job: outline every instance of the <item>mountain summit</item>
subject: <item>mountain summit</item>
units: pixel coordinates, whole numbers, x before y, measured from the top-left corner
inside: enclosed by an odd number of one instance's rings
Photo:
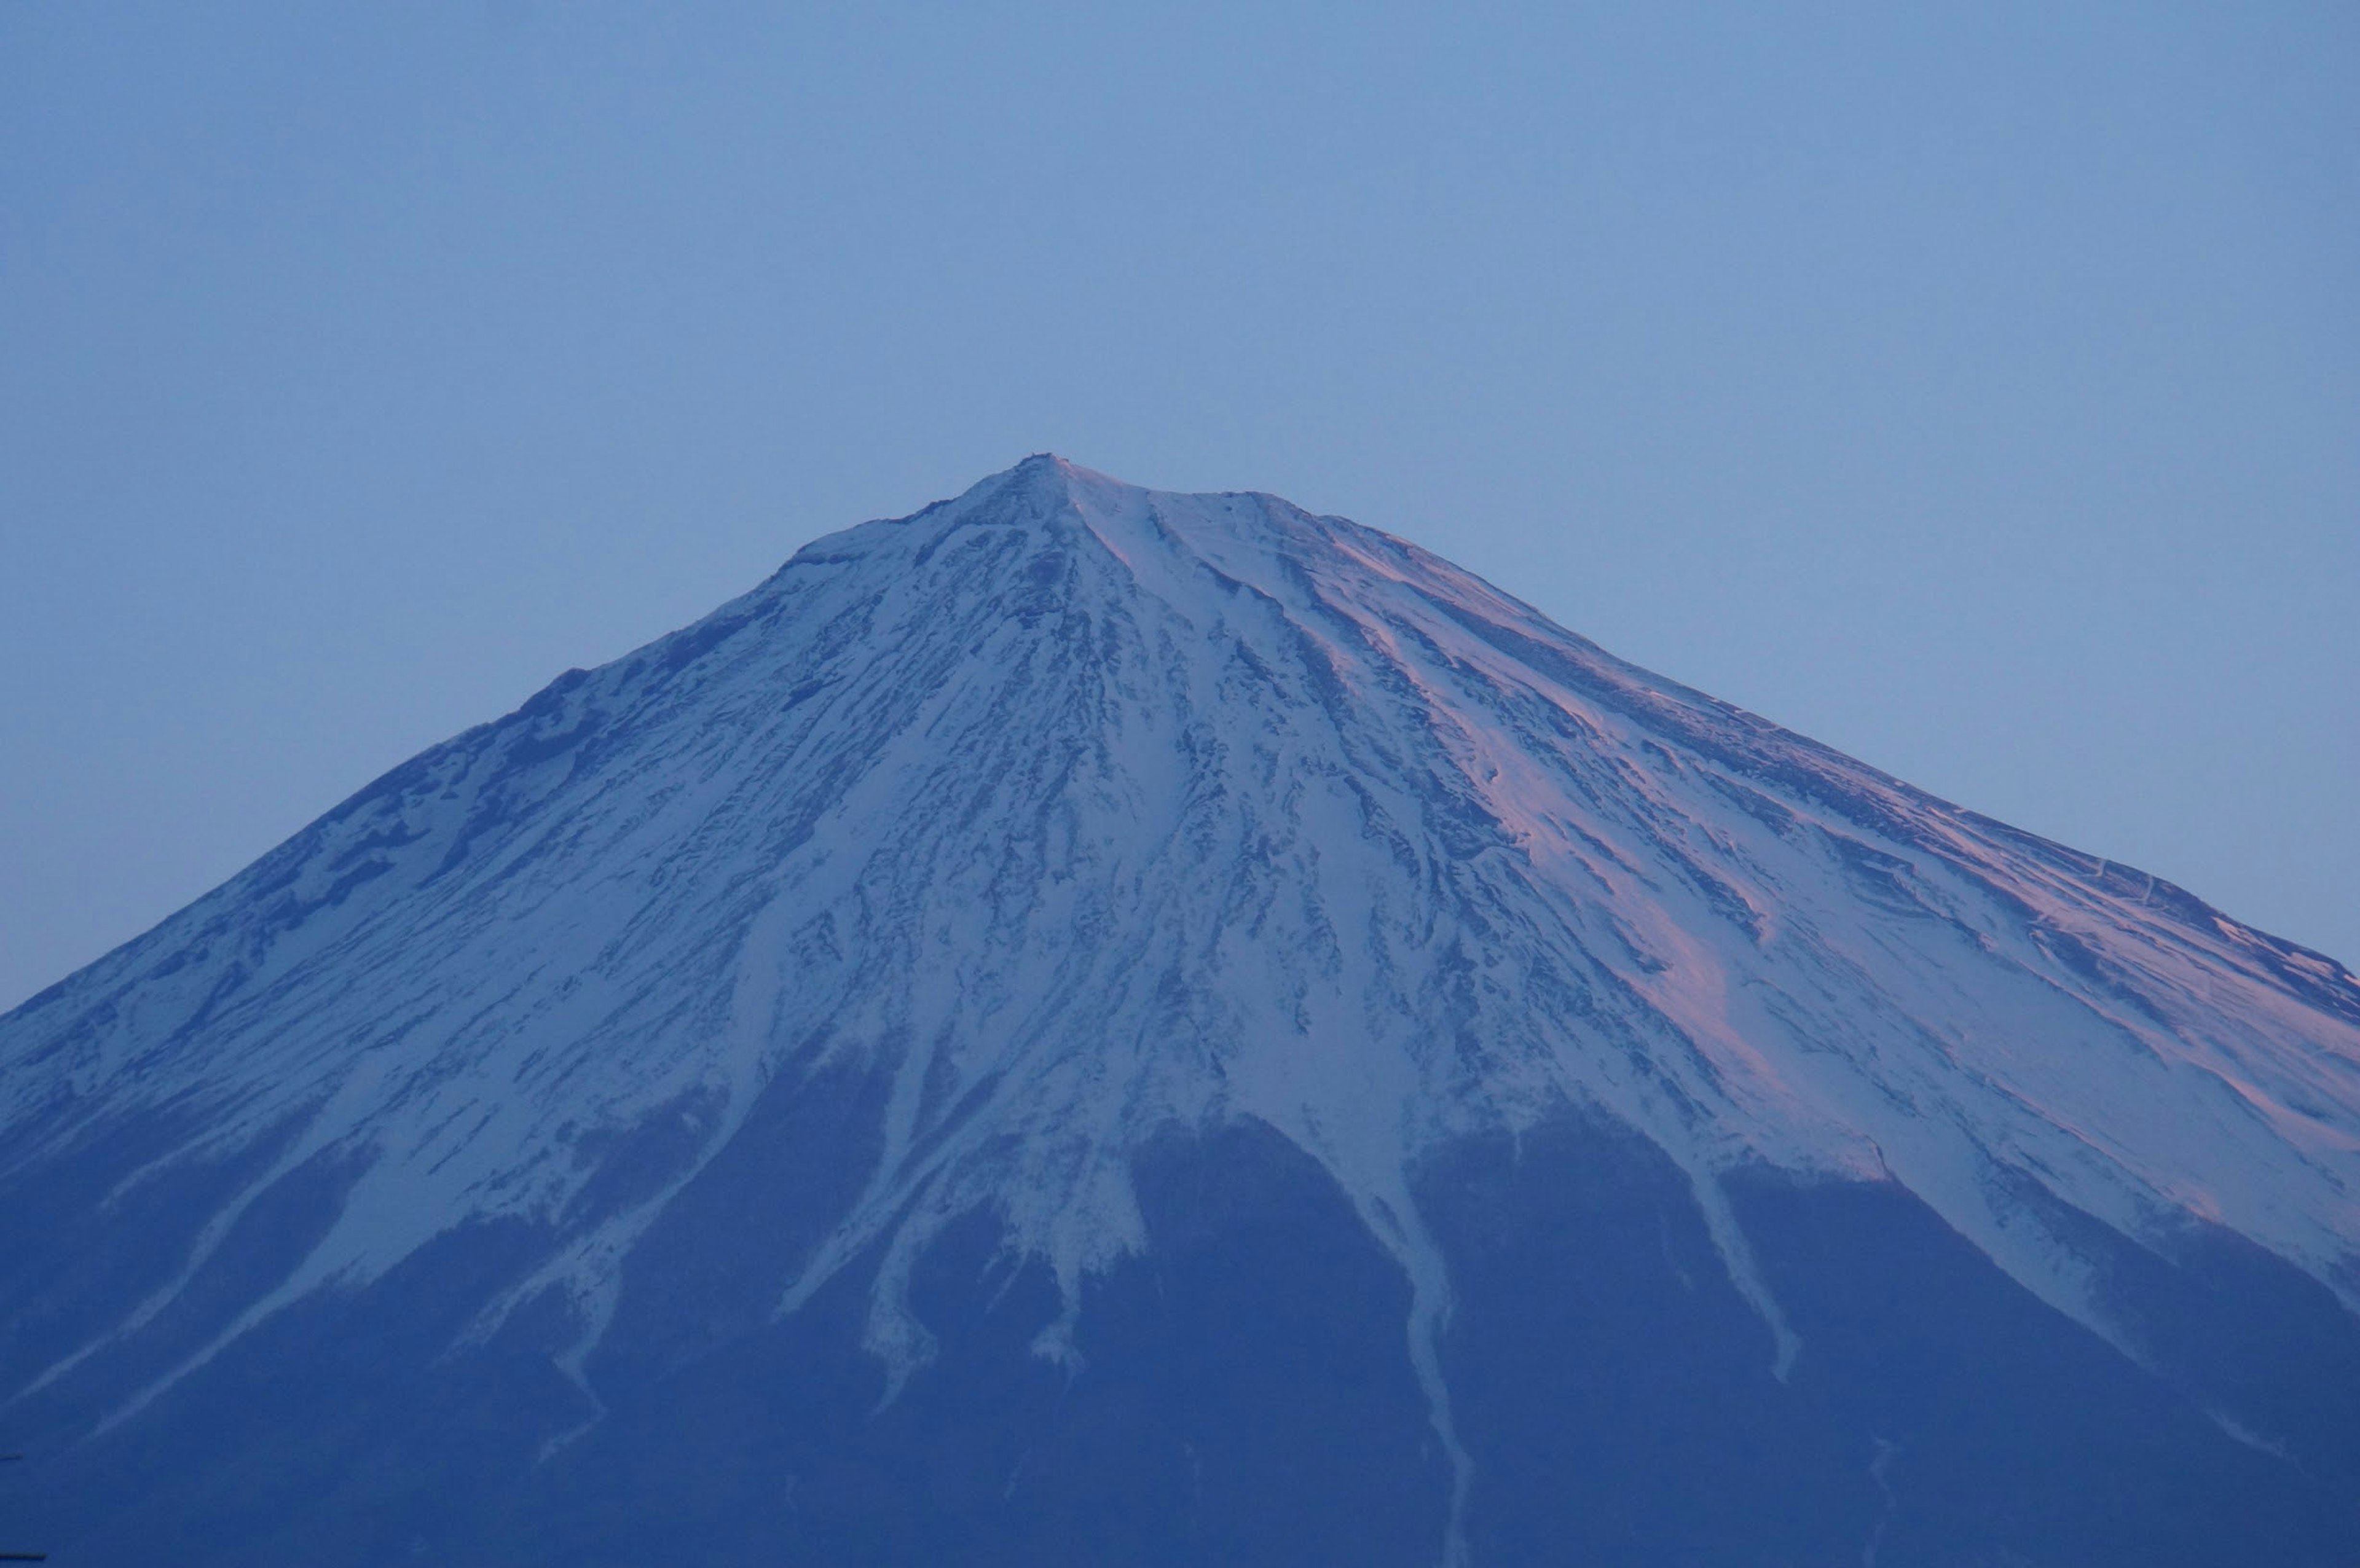
[[[916,515],[831,535],[709,617],[404,764],[164,924],[0,1018],[0,1423],[41,1463],[1,1505],[84,1561],[1052,1563],[2350,1563],[2360,1545],[2360,982],[2330,960],[2237,924],[2172,885],[2015,831],[1623,662],[1415,545],[1263,495],[1156,494],[1041,455]]]

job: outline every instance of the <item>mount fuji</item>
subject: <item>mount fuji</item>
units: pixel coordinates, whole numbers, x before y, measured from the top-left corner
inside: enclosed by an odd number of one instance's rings
[[[919,513],[819,539],[744,598],[399,767],[206,897],[0,1020],[0,1436],[31,1456],[0,1489],[0,1530],[74,1563],[295,1563],[2348,1564],[2360,1559],[2360,981],[2329,959],[2241,925],[2170,884],[2011,829],[1622,661],[1415,545],[1264,495],[1156,494],[1043,455]]]

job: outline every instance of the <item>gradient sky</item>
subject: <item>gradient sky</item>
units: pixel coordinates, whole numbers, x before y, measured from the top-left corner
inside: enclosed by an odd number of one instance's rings
[[[2350,5],[137,5],[13,0],[0,29],[0,1007],[150,926],[404,757],[710,609],[824,530],[913,509],[1040,449],[1162,488],[1268,490],[1418,539],[1627,656],[1993,815],[2182,883],[2243,920],[2360,964],[2360,7]]]

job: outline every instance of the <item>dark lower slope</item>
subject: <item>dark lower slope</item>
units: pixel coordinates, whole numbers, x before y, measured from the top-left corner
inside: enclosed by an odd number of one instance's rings
[[[1075,1337],[1085,1364],[1070,1373],[1031,1349],[1060,1305],[1043,1265],[1015,1262],[983,1214],[951,1230],[923,1258],[911,1296],[939,1352],[889,1403],[880,1366],[858,1348],[873,1258],[776,1323],[769,1307],[851,1191],[878,1085],[852,1078],[784,1087],[644,1239],[584,1391],[557,1368],[579,1327],[552,1297],[520,1311],[487,1343],[453,1349],[486,1301],[527,1275],[552,1238],[517,1225],[453,1234],[360,1293],[313,1297],[270,1320],[120,1427],[71,1444],[72,1436],[166,1349],[135,1344],[19,1403],[11,1420],[40,1455],[11,1486],[9,1532],[83,1563],[1436,1563],[1447,1537],[1452,1471],[1406,1357],[1409,1288],[1333,1183],[1294,1145],[1254,1125],[1153,1145],[1137,1170],[1150,1248],[1089,1285]],[[1450,1263],[1457,1303],[1443,1346],[1457,1433],[1475,1465],[1461,1530],[1477,1564],[2349,1564],[2360,1554],[2360,1331],[2316,1285],[2249,1250],[2200,1236],[2172,1263],[2089,1226],[2085,1249],[2141,1327],[2154,1375],[2036,1300],[1897,1187],[1760,1178],[1733,1187],[1761,1270],[1804,1344],[1786,1382],[1773,1377],[1770,1334],[1729,1282],[1682,1174],[1647,1142],[1568,1116],[1511,1141],[1465,1141],[1426,1169],[1419,1196]],[[313,1171],[276,1202],[298,1232]],[[266,1273],[287,1248],[236,1253]],[[8,1228],[55,1225],[16,1203]],[[2234,1415],[2253,1441],[2235,1440],[2206,1408]],[[122,1222],[169,1231],[169,1214],[142,1212]],[[196,1329],[157,1323],[174,1349]]]
[[[1029,1348],[1060,1310],[1055,1287],[1037,1262],[1011,1269],[995,1227],[979,1214],[942,1239],[922,1262],[912,1301],[940,1337],[939,1357],[881,1411],[876,1364],[848,1352],[867,1308],[866,1281],[841,1280],[789,1324],[617,1395],[608,1419],[558,1464],[525,1505],[527,1539],[556,1539],[571,1562],[665,1552],[677,1540],[708,1540],[720,1556],[830,1562],[985,1563],[1429,1562],[1444,1529],[1448,1477],[1403,1350],[1408,1289],[1314,1164],[1272,1134],[1240,1130],[1207,1141],[1160,1147],[1141,1172],[1152,1251],[1094,1285],[1081,1317],[1085,1369],[1072,1377]],[[664,1432],[670,1453],[650,1474],[638,1432]],[[716,1516],[731,1521],[718,1541],[707,1533]]]
[[[1770,1334],[1729,1284],[1680,1171],[1645,1143],[1568,1119],[1518,1139],[1461,1145],[1421,1193],[1450,1258],[1458,1301],[1445,1354],[1459,1426],[1477,1465],[1467,1530],[1478,1563],[2331,1564],[2360,1561],[2360,1329],[2322,1288],[2283,1265],[2240,1255],[2234,1271],[2202,1248],[2189,1266],[2169,1265],[2088,1223],[2092,1259],[2170,1332],[2155,1337],[2160,1377],[2031,1296],[1897,1185],[1800,1184],[1773,1174],[1731,1183],[1759,1266],[1803,1346],[1785,1384],[1773,1377]],[[2270,1432],[2284,1457],[2232,1438],[2198,1403],[2234,1384],[2239,1416]]]

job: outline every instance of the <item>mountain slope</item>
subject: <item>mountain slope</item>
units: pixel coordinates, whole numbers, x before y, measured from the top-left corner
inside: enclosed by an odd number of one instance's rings
[[[1039,457],[912,517],[833,535],[705,620],[416,758],[164,925],[0,1019],[5,1179],[27,1234],[0,1290],[15,1417],[74,1456],[57,1525],[126,1551],[141,1538],[79,1517],[130,1486],[146,1437],[220,1402],[236,1367],[301,1365],[289,1326],[427,1292],[421,1366],[486,1355],[526,1382],[490,1479],[405,1482],[409,1508],[465,1496],[477,1544],[546,1509],[629,1403],[762,1345],[771,1377],[876,1377],[817,1453],[906,1421],[912,1444],[959,1425],[925,1404],[986,1365],[1081,1396],[1104,1386],[1123,1333],[1151,1370],[1219,1341],[1217,1312],[1165,1345],[1129,1281],[1204,1252],[1206,1300],[1329,1261],[1237,1321],[1328,1323],[1322,1279],[1360,1279],[1362,1358],[1295,1389],[1301,1410],[1355,1382],[1389,1389],[1384,1416],[1330,1414],[1304,1443],[1362,1421],[1396,1448],[1322,1486],[1340,1498],[1392,1464],[1416,1475],[1418,1558],[1514,1553],[1506,1475],[1598,1411],[1595,1377],[1535,1412],[1469,1359],[1473,1318],[1545,1383],[1554,1303],[1602,1290],[1595,1344],[1668,1267],[1729,1377],[1776,1430],[1801,1399],[1847,1472],[1846,1540],[1907,1541],[1907,1491],[1818,1377],[1854,1329],[1810,1326],[1877,1290],[1873,1233],[1994,1303],[1960,1332],[2024,1321],[1962,1366],[2045,1334],[2177,1410],[2265,1473],[2230,1498],[2278,1498],[2322,1552],[2356,1540],[2351,1508],[2300,1490],[2360,1462],[2350,1397],[2360,1254],[2360,983],[2328,960],[2236,925],[2175,887],[2014,832],[1622,662],[1412,545],[1260,495],[1163,495]],[[2252,1312],[2277,1312],[2292,1360],[2260,1368],[2206,1341]],[[290,1509],[354,1552],[349,1464]],[[1654,1214],[1660,1256],[1537,1282]],[[1144,1431],[1190,1396],[1168,1387],[1108,1405]],[[1190,1529],[1288,1511],[1196,1502]],[[1262,1345],[1240,1388],[1302,1376]],[[154,1515],[185,1530],[219,1482]],[[260,1502],[226,1530],[268,1552]],[[990,1486],[942,1518],[978,1530]],[[1222,1550],[1286,1557],[1251,1531]]]

